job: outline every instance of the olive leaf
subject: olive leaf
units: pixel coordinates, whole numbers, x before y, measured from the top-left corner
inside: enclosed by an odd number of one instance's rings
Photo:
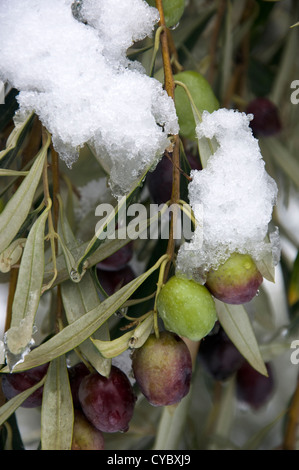
[[[65,356],[63,355],[50,363],[47,373],[43,393],[43,399],[41,413],[41,446],[42,450],[71,450],[72,438],[74,415],[72,397],[69,381],[69,377],[67,369]]]
[[[17,156],[21,149],[26,137],[28,132],[32,125],[36,114],[32,113],[24,120],[17,123],[15,120],[15,126],[13,130],[7,139],[6,148],[0,152],[0,166],[3,168],[9,165],[12,160]]]
[[[12,266],[17,263],[21,256],[26,242],[26,238],[21,238],[14,240],[9,246],[9,247],[0,254],[0,271],[4,273],[8,272],[10,271]]]
[[[12,363],[17,355],[21,354],[28,346],[32,340],[33,325],[40,299],[44,269],[44,241],[45,225],[51,205],[49,204],[44,211],[35,222],[31,229],[26,242],[20,266],[17,284],[12,307],[12,315],[10,327],[6,333],[5,338],[8,355]]]
[[[215,402],[212,410],[211,411],[211,417],[215,417],[215,421],[213,423],[213,430],[212,434],[208,448],[210,450],[218,450],[219,448],[217,444],[217,437],[219,436],[223,437],[228,436],[229,438],[233,422],[234,417],[235,397],[235,377],[231,377],[227,382],[225,387],[223,389],[219,402]],[[214,435],[216,438],[214,441]]]
[[[8,401],[3,405],[1,406],[0,411],[0,425],[1,425],[8,419],[10,415],[14,413],[30,395],[43,385],[45,381],[45,377],[43,377],[38,383],[22,392],[17,395]]]
[[[267,253],[262,259],[256,261],[256,264],[257,268],[264,278],[271,282],[275,283],[275,267],[273,261],[273,257],[271,253]]]
[[[287,175],[297,188],[299,187],[299,165],[298,160],[295,155],[293,155],[286,145],[282,144],[279,139],[273,137],[270,139],[260,139],[259,144],[263,155],[269,155],[270,159],[275,161],[276,165],[285,173],[286,177]]]
[[[67,320],[69,325],[89,311],[100,305],[101,302],[90,272],[87,272],[83,278],[77,283],[70,281],[62,282],[61,289],[62,299]],[[111,362],[103,357],[95,347],[89,338],[82,342],[78,347],[81,352],[91,364],[101,375],[108,376],[110,372]],[[58,227],[59,241],[59,250],[62,249],[68,265],[70,251],[66,246],[77,247],[78,243],[76,240],[63,210],[61,199],[59,197],[60,207],[60,214]],[[109,340],[109,329],[106,323],[94,333],[95,338]]]
[[[92,339],[92,341],[96,347],[104,357],[108,358],[112,358],[118,356],[129,348],[130,341],[132,337],[132,332],[130,331],[113,340],[109,341],[105,341]]]
[[[15,365],[14,371],[26,370],[38,365],[48,362],[57,357],[75,348],[88,338],[116,312],[145,280],[159,267],[165,256],[162,256],[151,268],[126,285],[95,308],[91,310],[66,327],[54,336],[33,350],[25,356],[23,361]],[[2,372],[7,372],[7,367],[4,367]]]
[[[0,253],[4,251],[11,243],[25,220],[30,210],[34,195],[41,176],[45,159],[47,155],[47,151],[50,144],[50,136],[48,133],[46,142],[37,155],[33,164],[29,172],[13,196],[8,202],[0,216]]]
[[[27,176],[28,172],[28,171],[11,170],[9,169],[0,169],[0,176]]]
[[[198,143],[198,147],[201,163],[203,168],[205,168],[210,157],[210,156],[214,154],[217,149],[218,145],[216,140],[214,137],[211,139],[204,137],[196,139]],[[175,81],[175,85],[182,86],[186,93],[190,102],[191,107],[193,114],[196,126],[196,128],[201,124],[202,120],[201,112],[198,109],[187,86],[183,82]]]
[[[129,348],[138,348],[142,346],[145,342],[152,331],[153,327],[153,315],[150,315],[138,325],[135,329],[130,331],[111,341],[92,340],[94,344],[104,357],[108,358],[112,358],[118,356]]]
[[[88,245],[88,241],[74,246],[64,244],[64,247],[61,243],[62,251],[56,258],[56,264],[58,273],[53,285],[53,287],[69,279],[74,280],[75,274],[77,273],[77,283],[83,278],[73,269],[73,260],[79,260],[84,254]],[[121,229],[116,232],[116,239],[111,240],[107,240],[92,254],[88,260],[89,268],[100,262],[124,246],[131,241],[129,238],[118,237],[118,233]],[[47,263],[45,269],[44,284],[47,284],[52,277],[52,263]]]
[[[101,303],[90,273],[88,271],[79,284],[75,284],[71,281],[64,282],[61,286],[61,291],[63,303],[68,323],[71,324],[83,315],[94,308],[99,307]],[[81,352],[95,369],[102,375],[108,376],[110,372],[111,362],[101,355],[98,350],[94,345],[91,336],[81,343],[78,347]],[[94,332],[94,337],[100,339],[104,340],[109,340],[109,331],[107,323],[106,321],[99,329]]]
[[[215,299],[215,301],[218,318],[223,328],[231,340],[240,352],[251,365],[255,369],[263,375],[268,376],[267,370],[261,354],[257,340],[247,313],[243,305],[235,305],[227,304]]]

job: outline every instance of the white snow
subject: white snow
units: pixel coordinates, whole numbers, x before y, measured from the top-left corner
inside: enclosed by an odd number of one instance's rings
[[[18,97],[22,114],[35,110],[44,125],[52,134],[54,147],[69,167],[78,159],[79,148],[88,143],[96,150],[97,156],[111,170],[110,183],[116,196],[128,192],[133,182],[142,175],[145,169],[156,163],[169,143],[168,134],[176,134],[178,130],[177,118],[173,101],[164,91],[160,82],[146,75],[140,63],[129,61],[125,52],[134,42],[151,34],[159,18],[157,10],[151,7],[143,0],[82,0],[82,9],[79,2],[72,4],[72,0],[0,0],[0,78],[20,90]],[[74,5],[82,21],[73,16]]]
[[[199,207],[202,211],[202,225],[198,226],[190,243],[184,243],[179,250],[177,262],[177,273],[204,282],[206,273],[211,267],[216,268],[228,258],[233,252],[246,253],[250,254],[257,262],[262,260],[271,250],[274,256],[273,263],[277,264],[279,253],[279,237],[275,231],[267,242],[268,229],[277,195],[277,187],[275,181],[267,174],[257,140],[253,137],[249,124],[252,116],[232,110],[220,109],[211,114],[203,112],[203,122],[196,127],[198,137],[216,138],[218,149],[209,159],[206,167],[201,171],[195,170],[191,172],[192,180],[189,185],[189,194],[190,204],[196,214]]]

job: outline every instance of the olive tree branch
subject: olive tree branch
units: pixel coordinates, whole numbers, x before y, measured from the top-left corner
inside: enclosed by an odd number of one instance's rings
[[[166,26],[163,7],[162,0],[156,0],[156,8],[158,9],[160,16],[160,26],[162,29],[160,34],[160,38],[164,72],[165,89],[169,96],[174,100],[174,96],[175,86],[172,68],[169,45],[169,34]],[[179,169],[180,165],[179,158],[179,136],[175,135],[173,138],[173,151],[172,155],[173,169],[173,176],[171,200],[171,204],[177,202],[180,198],[180,173]],[[167,250],[167,254],[170,260],[167,265],[164,272],[164,282],[167,278],[175,250],[175,244],[173,234],[173,232],[176,221],[174,219],[176,214],[172,214],[170,224],[170,232]]]

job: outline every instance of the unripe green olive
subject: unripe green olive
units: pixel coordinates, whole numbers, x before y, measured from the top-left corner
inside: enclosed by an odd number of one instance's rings
[[[185,5],[185,0],[163,0],[163,8],[166,26],[170,28],[171,27],[176,26],[179,21],[184,11]],[[147,0],[147,3],[151,6],[156,8],[156,4],[155,0]]]
[[[181,82],[186,85],[191,95],[195,105],[201,114],[205,110],[211,113],[219,108],[219,103],[208,81],[202,75],[195,71],[184,71],[174,75],[174,80]],[[175,91],[175,104],[180,130],[180,134],[184,137],[195,140],[196,136],[195,129],[196,125],[189,99],[186,92],[182,86],[177,85]]]
[[[175,333],[195,341],[201,339],[209,333],[213,327],[217,318],[216,313],[216,309],[214,301],[210,293],[206,287],[192,280],[184,279],[173,275],[162,288],[157,299],[157,307],[159,314],[163,321],[166,329]]]

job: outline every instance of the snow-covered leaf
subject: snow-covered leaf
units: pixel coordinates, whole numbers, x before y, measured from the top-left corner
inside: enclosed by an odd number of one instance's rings
[[[15,355],[21,354],[28,346],[32,340],[33,328],[35,317],[40,299],[44,270],[44,238],[45,226],[49,211],[51,206],[49,205],[33,225],[28,236],[21,261],[16,289],[12,309],[12,315],[10,327],[6,333],[6,345],[10,354]]]

